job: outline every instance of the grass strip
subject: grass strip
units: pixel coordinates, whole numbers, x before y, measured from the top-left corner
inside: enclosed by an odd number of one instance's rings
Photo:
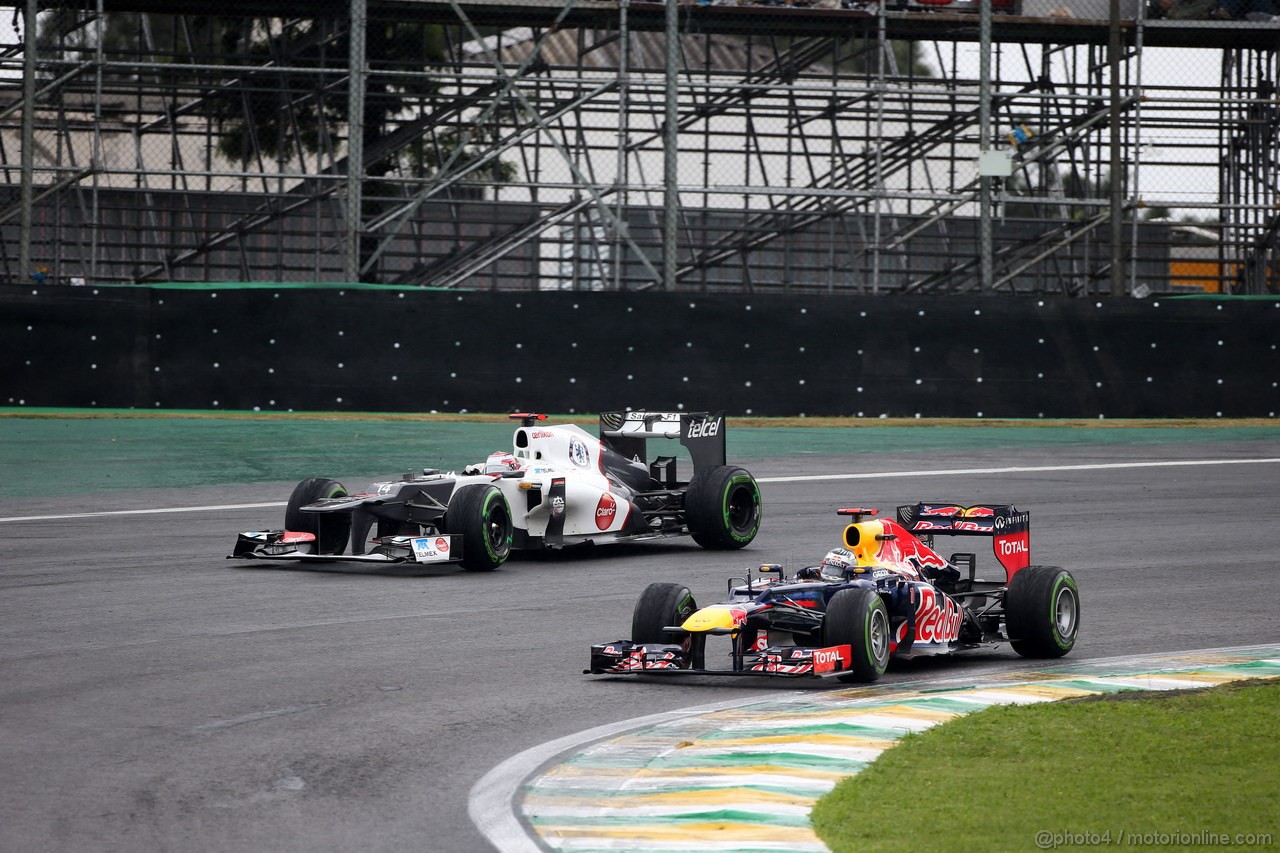
[[[818,803],[812,814],[813,828],[834,853],[887,850],[964,851],[1058,849],[1074,847],[1189,849],[1229,846],[1274,847],[1280,840],[1280,742],[1274,733],[1280,715],[1280,682],[1252,680],[1209,689],[1171,692],[1131,692],[1026,706],[996,706],[905,737],[858,775],[844,780]]]

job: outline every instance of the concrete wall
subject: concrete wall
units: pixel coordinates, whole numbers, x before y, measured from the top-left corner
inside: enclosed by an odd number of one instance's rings
[[[485,293],[378,288],[208,285],[198,288],[0,286],[0,406],[377,411],[498,411],[521,408],[568,413],[629,406],[727,409],[731,414],[1000,417],[1273,417],[1280,408],[1280,299],[1231,300],[1175,299],[1082,300],[996,297],[689,296],[660,293]]]

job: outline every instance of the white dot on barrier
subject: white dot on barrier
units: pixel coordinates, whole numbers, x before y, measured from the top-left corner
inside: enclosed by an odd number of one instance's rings
[[[450,378],[456,378],[457,375],[456,372],[451,372],[450,374]]]
[[[800,385],[804,385],[806,384],[806,380],[802,379],[800,379],[798,384]]]
[[[575,384],[576,382],[576,378],[572,378],[572,376],[569,380],[570,385],[571,384]]]
[[[216,369],[220,367],[220,366],[219,362],[215,362],[211,365]]]
[[[516,376],[515,381],[517,384],[522,383],[522,379],[521,377],[517,377]]]
[[[914,381],[916,385],[921,385],[922,383],[922,379],[918,378]]]
[[[342,363],[338,363],[337,366],[338,369],[342,369],[344,366],[344,364]]]
[[[395,342],[392,347],[397,349],[401,347],[401,345],[399,342]]]
[[[751,387],[753,383],[749,380],[748,380],[744,383],[745,387]]]

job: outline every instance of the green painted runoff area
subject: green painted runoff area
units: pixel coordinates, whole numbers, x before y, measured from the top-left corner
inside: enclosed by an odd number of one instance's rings
[[[25,417],[11,410],[0,410],[0,498],[43,497],[133,489],[285,482],[312,476],[388,477],[429,466],[451,471],[511,446],[512,424],[499,422],[321,419],[281,419],[195,416],[139,417]],[[734,427],[731,421],[726,435],[730,462],[762,458],[846,456],[853,454],[1040,447],[1272,441],[1280,438],[1280,426],[1171,427],[981,426]],[[649,454],[688,456],[676,441],[659,443]]]

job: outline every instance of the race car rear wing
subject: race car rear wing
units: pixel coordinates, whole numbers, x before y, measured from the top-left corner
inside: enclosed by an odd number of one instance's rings
[[[603,444],[627,458],[647,462],[645,446],[647,440],[654,438],[678,439],[689,451],[695,471],[726,464],[725,417],[723,410],[712,415],[706,412],[662,412],[641,410],[600,412],[599,433]]]
[[[996,558],[1004,568],[1009,582],[1017,571],[1030,565],[1030,548],[1029,539],[1030,513],[1009,505],[985,504],[967,505],[951,502],[922,502],[897,507],[897,522],[917,536],[931,536],[937,534],[951,536],[992,536],[992,546]]]

